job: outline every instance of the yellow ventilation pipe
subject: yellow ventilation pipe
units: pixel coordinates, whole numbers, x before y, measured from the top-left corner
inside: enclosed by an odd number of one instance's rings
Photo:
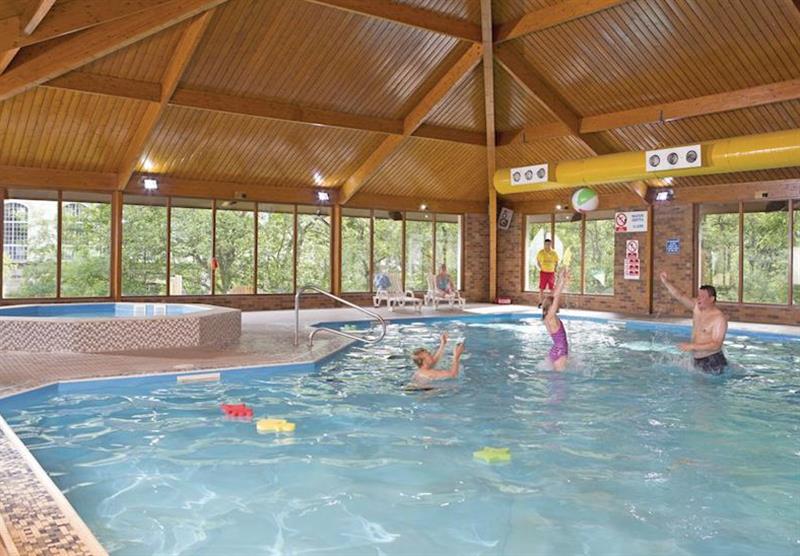
[[[583,159],[563,161],[550,165],[550,177],[556,177],[552,182],[511,186],[510,167],[495,171],[493,182],[498,194],[509,194],[559,189],[602,183],[624,182],[664,177],[692,176],[800,166],[800,128],[777,132],[736,137],[701,143],[702,167],[654,172],[645,172],[645,151],[619,153]]]

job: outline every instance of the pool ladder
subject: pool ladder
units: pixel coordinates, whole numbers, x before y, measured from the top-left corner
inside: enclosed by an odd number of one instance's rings
[[[387,324],[384,318],[375,312],[366,309],[332,294],[316,286],[311,285],[307,285],[300,288],[295,295],[295,330],[294,345],[296,348],[299,344],[300,328],[299,320],[300,300],[302,294],[309,290],[326,296],[332,299],[357,310],[373,318],[378,321],[382,328],[378,335],[372,337],[365,333],[361,334],[355,333],[350,333],[331,328],[323,327],[315,327],[308,336],[308,348],[312,347],[314,336],[318,333],[323,331],[369,344],[377,343],[385,337],[387,330]]]

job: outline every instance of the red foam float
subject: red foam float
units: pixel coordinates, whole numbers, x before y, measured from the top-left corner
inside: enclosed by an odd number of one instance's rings
[[[221,404],[221,408],[223,412],[227,416],[231,417],[248,418],[252,418],[253,414],[253,409],[249,407],[245,404]]]

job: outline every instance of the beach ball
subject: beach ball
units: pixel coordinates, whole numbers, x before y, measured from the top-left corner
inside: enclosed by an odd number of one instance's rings
[[[572,195],[572,207],[578,212],[583,213],[592,211],[598,208],[599,202],[599,198],[597,194],[594,190],[587,188],[580,188]]]

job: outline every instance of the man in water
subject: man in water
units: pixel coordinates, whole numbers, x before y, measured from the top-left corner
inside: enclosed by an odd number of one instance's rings
[[[693,352],[695,367],[707,373],[720,374],[728,363],[722,351],[723,344],[727,330],[727,316],[716,307],[716,291],[714,287],[709,285],[701,285],[696,299],[691,299],[682,293],[669,281],[666,272],[661,272],[660,279],[671,295],[685,307],[693,311],[693,320],[692,341],[688,343],[682,343],[678,345],[680,350]]]
[[[445,379],[457,377],[459,372],[459,364],[460,358],[464,351],[464,347],[463,343],[457,344],[454,350],[453,360],[449,370],[438,370],[435,367],[445,350],[448,338],[446,333],[443,333],[440,338],[440,344],[435,354],[431,354],[426,348],[419,348],[414,351],[412,355],[412,359],[417,366],[417,370],[414,374],[408,387],[406,388],[414,389],[418,389],[427,387],[431,381],[435,381]]]

